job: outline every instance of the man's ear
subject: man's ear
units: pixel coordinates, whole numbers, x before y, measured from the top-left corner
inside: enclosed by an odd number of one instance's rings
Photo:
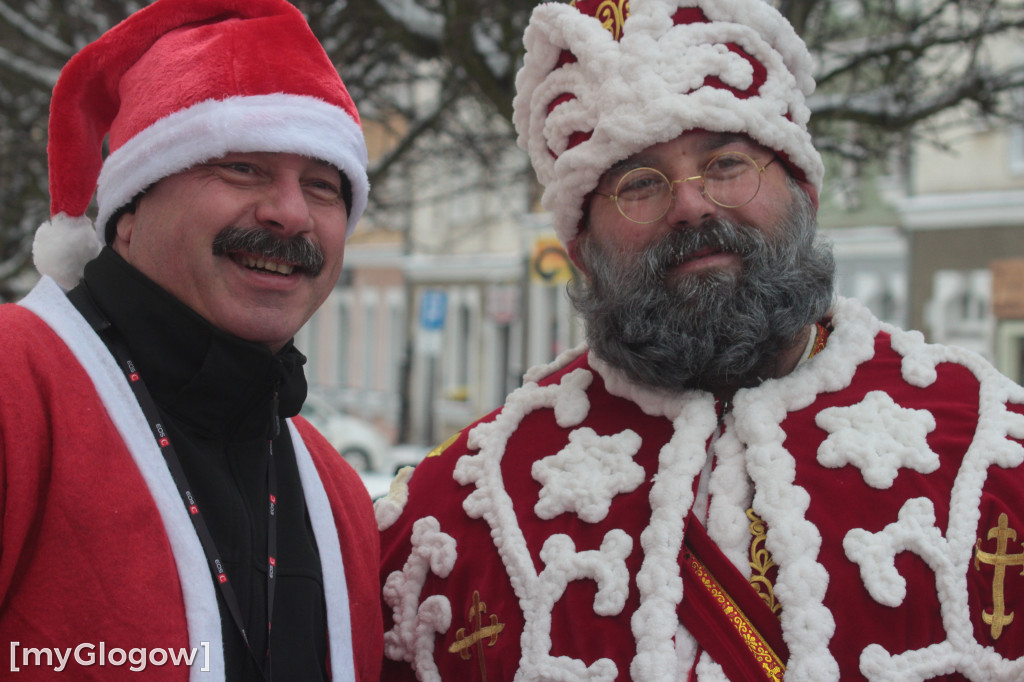
[[[136,221],[135,209],[133,205],[132,210],[124,211],[117,219],[111,245],[118,254],[126,258],[133,234]]]
[[[593,195],[591,193],[584,199],[583,210],[583,215],[578,223],[576,233],[565,245],[566,251],[574,267],[580,272],[585,275],[589,275],[583,263],[580,253],[584,237],[584,232],[589,229],[590,202]]]
[[[566,245],[566,251],[573,265],[577,270],[585,275],[589,274],[583,264],[582,258],[580,257],[579,253],[581,246],[580,234],[578,232]]]
[[[131,201],[115,211],[108,220],[104,232],[105,242],[117,250],[116,244],[121,235],[123,229],[125,245],[129,244],[132,231],[135,223],[134,219],[139,203],[153,186],[151,185],[133,197]],[[127,217],[133,218],[129,224],[122,226],[122,220]],[[120,250],[119,254],[124,255]]]
[[[805,181],[799,181],[798,179],[797,184],[807,193],[816,211],[819,207],[819,197],[817,188],[812,184]]]

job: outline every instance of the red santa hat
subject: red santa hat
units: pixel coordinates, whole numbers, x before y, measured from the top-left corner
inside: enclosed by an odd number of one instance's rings
[[[796,176],[820,188],[824,167],[807,130],[810,112],[804,99],[815,89],[809,52],[786,19],[764,0],[578,0],[570,4],[546,3],[535,8],[525,34],[526,60],[517,76],[513,115],[519,143],[529,154],[534,168],[545,189],[541,202],[552,213],[556,233],[566,245],[578,232],[586,200],[607,168],[651,145],[672,140],[690,129],[743,133],[776,152]]]
[[[327,161],[344,173],[353,188],[348,223],[349,234],[364,211],[368,195],[367,152],[357,110],[340,76],[298,9],[283,0],[159,0],[127,18],[74,56],[62,70],[51,99],[48,146],[51,217],[37,232],[33,248],[35,267],[67,288],[77,283],[85,264],[102,248],[107,220],[142,191],[163,178],[231,152],[289,152]],[[94,227],[85,214],[95,191],[99,211]],[[102,146],[109,135],[109,154],[104,161]]]

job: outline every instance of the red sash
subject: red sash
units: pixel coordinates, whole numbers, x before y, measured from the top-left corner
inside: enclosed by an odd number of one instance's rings
[[[782,680],[788,654],[779,620],[749,583],[708,536],[702,524],[690,513],[686,523],[686,536],[680,559],[685,597],[677,610],[680,621],[697,641],[722,668],[731,682]]]

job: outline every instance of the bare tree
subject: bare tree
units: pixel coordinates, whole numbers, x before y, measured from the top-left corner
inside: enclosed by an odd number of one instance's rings
[[[1019,39],[1024,20],[1022,0],[776,0],[817,58],[818,91],[812,99],[812,130],[819,146],[828,154],[861,163],[888,157],[910,139],[930,139],[951,110],[966,116],[1021,120],[1008,94],[1024,87],[1024,64],[1001,61],[991,48],[999,40]],[[479,160],[482,165],[513,144],[511,113],[515,73],[522,58],[522,33],[536,0],[333,0],[297,0],[341,73],[364,117],[382,127],[389,142],[371,169],[371,182],[383,188],[385,179],[437,155]],[[0,1],[0,301],[20,294],[17,276],[30,268],[30,241],[36,226],[48,215],[45,168],[45,127],[49,93],[63,63],[78,49],[139,6],[127,0],[25,0],[17,7],[9,0]],[[372,198],[370,214],[394,215],[402,210],[400,198],[383,191]],[[491,175],[487,182],[504,181]]]

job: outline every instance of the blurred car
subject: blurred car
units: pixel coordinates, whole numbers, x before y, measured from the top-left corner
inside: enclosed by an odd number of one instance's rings
[[[311,422],[338,451],[347,462],[358,472],[373,471],[382,471],[385,466],[388,444],[375,428],[364,420],[348,414],[316,395],[310,394],[299,413]]]
[[[397,444],[390,447],[389,468],[392,475],[398,472],[399,469],[408,466],[417,466],[434,448],[433,446],[412,444]]]
[[[375,501],[386,496],[389,492],[391,483],[395,477],[392,474],[379,472],[360,472],[360,477],[363,483],[366,487],[371,499]]]

